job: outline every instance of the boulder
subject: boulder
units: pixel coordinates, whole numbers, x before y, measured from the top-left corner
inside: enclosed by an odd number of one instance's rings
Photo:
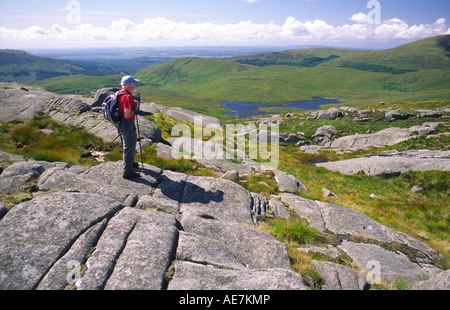
[[[13,289],[28,290],[35,289],[50,269],[59,259],[65,255],[81,234],[102,221],[110,218],[124,206],[110,198],[93,194],[60,192],[52,194],[39,196],[30,201],[15,206],[0,222],[0,289],[15,290]]]
[[[210,177],[202,177],[188,176],[185,183],[181,200],[180,209],[180,213],[192,212],[222,221],[228,221],[251,225],[254,224],[251,212],[251,207],[253,203],[253,199],[250,193],[239,185],[231,181],[223,179],[218,179]],[[162,191],[167,196],[174,194]]]
[[[439,273],[439,274],[432,277],[429,280],[416,282],[411,288],[411,290],[446,290],[450,290],[450,270],[447,270],[447,271]]]
[[[389,111],[385,113],[385,117],[391,120],[405,120],[411,117],[413,117],[416,115],[408,113],[407,114],[399,112],[400,111]]]
[[[61,97],[50,101],[47,105],[46,103],[45,113],[54,110],[59,110],[57,111],[72,113],[81,114],[90,110],[91,108],[88,104],[79,99],[71,97]]]
[[[375,272],[372,262],[377,262],[380,268],[379,273],[380,279],[386,283],[391,284],[397,280],[418,281],[422,279],[426,276],[426,272],[418,265],[409,260],[407,256],[402,253],[389,251],[377,245],[373,244],[354,243],[345,240],[339,248],[352,258],[353,261],[361,271],[361,273],[368,276]]]
[[[174,266],[175,272],[174,278],[169,282],[168,290],[249,290],[306,290],[302,277],[298,274],[290,270],[284,269],[272,269],[266,270],[262,269],[254,270],[232,270],[217,268],[210,265],[197,264],[189,262],[177,261]]]
[[[278,187],[281,193],[282,192],[296,193],[301,192],[309,192],[308,188],[299,180],[295,178],[295,177],[277,169],[274,170],[274,172]]]
[[[301,141],[304,141],[305,139],[303,136],[299,135],[292,134],[286,133],[281,133],[283,134],[279,134],[279,141],[282,143],[295,144]],[[270,141],[270,139],[267,140]]]
[[[141,210],[129,208],[125,208],[110,221],[97,243],[94,251],[86,263],[87,269],[84,275],[75,284],[79,290],[94,290],[98,289],[113,290],[162,290],[164,285],[164,275],[169,265],[170,259],[175,248],[178,232],[176,228],[176,221],[175,217],[162,212]]]
[[[217,220],[205,214],[187,211],[182,213],[181,221],[184,231],[221,242],[233,255],[239,263],[248,268],[255,269],[281,268],[290,269],[289,256],[286,245],[278,241],[267,233],[230,221]],[[211,261],[206,263],[212,264]]]
[[[348,267],[341,265],[329,262],[321,261],[312,261],[318,272],[323,279],[323,282],[321,288],[323,290],[350,290],[354,291],[359,290],[368,290],[370,287],[370,285],[365,277]]]
[[[420,117],[423,118],[440,118],[444,116],[444,113],[440,111],[427,110],[420,113]]]
[[[341,161],[315,164],[316,166],[325,168],[329,170],[342,173],[346,175],[353,175],[362,172],[369,176],[383,176],[388,177],[397,176],[412,171],[428,171],[432,170],[445,171],[450,171],[450,151],[445,151],[414,150],[414,151],[397,152],[383,155],[384,156],[374,156],[357,158]]]
[[[373,134],[358,134],[349,136],[345,136],[337,139],[332,142],[330,147],[333,148],[347,150],[345,149],[357,150],[372,147],[376,147],[391,146],[410,139],[412,133],[430,129],[434,130],[440,123],[425,123],[421,126],[416,126],[409,128],[402,128],[392,127],[385,129]]]
[[[416,262],[427,264],[434,264],[437,252],[427,245],[407,235],[394,230],[379,223],[365,215],[356,211],[334,204],[311,200],[291,194],[280,194],[281,200],[297,213],[299,217],[306,219],[311,227],[315,228],[324,233],[330,233],[337,236],[342,239],[348,239],[378,244],[382,244],[389,249],[402,252]]]
[[[44,109],[46,102],[58,96],[39,87],[26,86],[26,89],[23,88],[24,85],[17,83],[0,83],[0,108],[2,112],[0,118],[2,120],[10,121],[11,120],[29,120],[34,118],[38,113]]]
[[[174,118],[184,122],[188,122],[189,123],[194,124],[196,118],[201,120],[202,124],[202,128],[203,127],[210,125],[217,125],[221,127],[222,125],[221,121],[217,118],[205,115],[199,113],[184,109],[174,107],[176,108],[169,108],[165,109],[163,113]]]
[[[127,180],[122,178],[122,169],[123,161],[117,162],[110,162],[98,165],[91,168],[87,168],[82,172],[58,168],[49,170],[42,174],[38,181],[38,186],[41,191],[49,191],[53,190],[68,191],[75,191],[87,193],[94,193],[111,197],[123,203],[135,205],[140,197],[148,195],[157,185],[162,172],[161,169],[148,165],[144,165],[144,170],[141,174],[140,178],[133,180]]]
[[[344,117],[345,116],[343,112],[340,110],[336,108],[330,108],[332,109],[320,111],[317,117],[317,119],[328,120],[334,120],[340,117]]]
[[[271,207],[275,217],[278,218],[284,218],[286,219],[290,217],[289,211],[287,209],[280,200],[276,199],[271,199],[269,202],[269,206]]]
[[[25,161],[18,162],[13,164],[5,169],[0,176],[0,194],[12,194],[17,193],[23,191],[23,186],[28,182],[33,180],[37,180],[46,170],[55,167],[62,167],[60,168],[68,167],[68,165],[64,163],[52,163],[33,161],[31,160],[27,162]]]

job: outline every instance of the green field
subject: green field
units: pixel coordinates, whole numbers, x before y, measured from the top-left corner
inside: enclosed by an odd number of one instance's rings
[[[429,38],[400,46],[392,49],[379,51],[350,50],[329,48],[305,49],[238,57],[227,60],[192,58],[182,58],[150,68],[138,71],[134,75],[143,82],[137,88],[144,101],[185,108],[218,117],[225,121],[233,118],[222,116],[226,111],[213,101],[233,101],[262,103],[279,105],[293,101],[309,100],[313,97],[339,99],[344,105],[361,106],[381,103],[440,101],[450,99],[450,54],[449,35]],[[93,77],[76,75],[59,77],[30,83],[60,93],[90,94],[100,88],[108,86],[118,86],[121,76]],[[272,108],[263,110],[275,113],[296,112],[296,109]],[[158,89],[181,94],[181,96],[159,92]]]

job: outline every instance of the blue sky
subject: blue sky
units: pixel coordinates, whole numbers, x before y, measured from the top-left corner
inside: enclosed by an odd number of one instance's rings
[[[104,1],[70,0],[18,0],[13,3],[1,0],[2,14],[0,21],[0,48],[23,48],[60,47],[64,48],[121,46],[124,40],[135,46],[263,45],[320,45],[368,48],[385,48],[439,34],[450,34],[450,0],[268,0],[166,0],[162,1],[146,0],[123,1],[115,0]]]

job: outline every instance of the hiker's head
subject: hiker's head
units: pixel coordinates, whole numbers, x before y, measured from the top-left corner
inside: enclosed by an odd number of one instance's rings
[[[129,91],[133,91],[135,87],[135,83],[140,83],[140,80],[136,79],[131,76],[124,76],[121,81],[121,86]]]

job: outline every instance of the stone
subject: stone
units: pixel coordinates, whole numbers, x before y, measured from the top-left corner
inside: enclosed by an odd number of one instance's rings
[[[97,90],[94,96],[93,103],[92,101],[91,107],[101,107],[106,97],[116,92],[121,90],[121,88],[119,87],[108,87],[110,88],[105,88]]]
[[[5,169],[0,176],[0,193],[7,194],[14,194],[23,191],[23,187],[26,183],[37,179],[48,169],[52,168],[56,166],[63,167],[68,167],[68,165],[63,163],[55,163],[39,162],[31,160],[27,162],[23,161],[15,163]]]
[[[325,188],[323,188],[322,191],[323,197],[327,198],[331,198],[339,200],[343,200],[341,198],[334,193],[329,190]]]
[[[80,232],[86,231],[105,219],[109,219],[124,206],[110,198],[94,194],[58,192],[53,194],[41,195],[32,200],[15,206],[0,222],[0,289],[5,290],[31,290],[36,288],[45,276],[50,267],[54,265],[71,247],[80,236]]]
[[[178,242],[177,255],[177,260],[188,261],[195,263],[207,264],[239,270],[240,269],[245,269],[244,265],[238,261],[231,251],[224,243],[214,239],[194,234],[181,231]]]
[[[164,283],[164,275],[168,267],[170,259],[174,250],[178,234],[175,217],[162,212],[141,210],[129,208],[125,208],[109,222],[105,230],[100,238],[92,255],[86,262],[87,269],[84,275],[75,284],[79,290],[94,290],[98,289],[113,290],[162,290]]]
[[[53,100],[46,104],[45,112],[48,112],[52,110],[57,110],[61,112],[63,112],[81,114],[90,110],[91,108],[88,104],[79,99],[71,97],[61,97]]]
[[[282,192],[288,192],[292,193],[305,192],[309,192],[308,188],[299,180],[295,178],[295,177],[277,169],[273,170],[273,171],[275,175],[275,179],[277,182],[278,187],[281,193]]]
[[[184,188],[181,200],[180,211],[182,214],[189,211],[204,215],[218,220],[234,222],[252,225],[254,224],[251,212],[251,207],[253,203],[253,199],[250,193],[239,185],[231,181],[223,179],[218,179],[210,177],[202,177],[188,176]]]
[[[416,193],[422,192],[423,190],[423,188],[417,185],[416,185],[412,188],[411,192]]]
[[[23,156],[12,154],[7,153],[2,151],[0,151],[0,163],[5,162],[13,162],[11,163],[23,161],[25,160]]]
[[[287,269],[272,269],[266,270],[262,269],[254,270],[231,270],[216,268],[210,265],[195,264],[190,262],[177,261],[174,266],[175,272],[173,279],[170,282],[168,288],[170,290],[258,290],[307,290],[302,278],[299,274]]]
[[[345,241],[338,247],[353,259],[353,261],[361,271],[362,274],[369,275],[374,269],[370,262],[377,262],[381,268],[379,275],[382,281],[391,284],[396,280],[418,281],[419,280],[426,276],[426,272],[416,264],[410,261],[407,256],[401,253],[388,251],[377,245],[371,244],[356,243]]]
[[[282,143],[295,144],[301,141],[304,141],[305,139],[303,136],[299,135],[292,134],[286,133],[281,133],[283,134],[279,134],[279,141]],[[270,141],[270,139],[267,140]]]
[[[154,143],[158,143],[162,141],[162,135],[161,131],[155,124],[143,117],[140,117],[138,113],[138,115],[139,133],[141,138],[150,139]]]
[[[68,191],[68,190],[89,193],[95,193],[113,198],[123,203],[130,200],[136,203],[138,198],[149,194],[156,187],[162,172],[161,169],[148,165],[144,165],[144,170],[141,174],[140,178],[133,180],[127,180],[122,178],[123,161],[111,162],[105,163],[89,168],[80,174],[69,169],[50,169],[41,175],[38,181],[38,186],[41,191],[49,191],[53,190]]]
[[[239,180],[239,172],[235,170],[231,170],[226,172],[221,176],[221,178],[229,180],[236,182],[240,181]]]
[[[284,218],[286,219],[290,217],[289,211],[287,209],[280,200],[276,199],[270,199],[269,204],[270,208],[271,207],[275,217],[278,218]]]
[[[27,85],[27,90],[22,89],[23,85],[18,83],[0,83],[0,108],[2,112],[0,118],[2,120],[10,121],[11,120],[29,120],[34,118],[38,113],[44,109],[46,102],[55,98],[56,94],[47,91],[42,88]]]
[[[265,232],[258,230],[230,221],[225,222],[221,220],[213,219],[205,214],[189,212],[183,212],[181,218],[181,223],[184,230],[186,232],[214,240],[221,243],[235,257],[238,262],[247,268],[256,269],[270,269],[279,268],[290,269],[289,255],[286,245]],[[211,264],[214,262],[206,262]]]
[[[175,107],[175,108],[170,107],[166,107],[163,112],[165,114],[181,121],[187,122],[193,124],[194,124],[196,119],[201,121],[203,127],[210,125],[217,125],[222,127],[222,122],[217,118],[210,116],[204,115],[199,113],[184,109]]]
[[[338,205],[311,200],[290,194],[279,194],[281,200],[297,213],[300,218],[306,219],[311,227],[315,228],[324,233],[330,233],[343,238],[350,238],[356,240],[364,240],[370,243],[384,244],[388,247],[402,251],[414,260],[418,262],[432,264],[434,263],[437,252],[427,245],[407,235],[394,230],[379,223],[365,215],[356,211]]]
[[[421,118],[440,118],[444,116],[444,113],[439,111],[434,111],[430,110],[430,111],[421,112],[420,115]]]
[[[412,171],[428,171],[433,170],[446,171],[450,171],[450,151],[444,151],[414,150],[416,151],[409,151],[392,153],[379,156],[362,157],[341,161],[315,164],[316,166],[325,168],[332,171],[339,172],[348,175],[353,175],[362,172],[369,176],[383,176],[388,177],[397,176]]]
[[[318,261],[311,261],[324,281],[321,287],[322,290],[350,290],[354,291],[359,290],[368,290],[370,287],[370,285],[365,277],[348,267],[330,262]]]
[[[340,110],[336,108],[330,108],[332,109],[320,111],[317,117],[317,119],[328,120],[334,120],[340,117],[344,117],[344,113]]]
[[[450,270],[447,270],[447,271],[439,273],[439,274],[432,277],[429,280],[416,282],[411,288],[411,290],[434,290],[432,291],[441,290],[441,291],[446,290],[446,291],[450,290]]]
[[[412,116],[414,116],[416,115],[408,114],[401,113],[397,111],[389,111],[385,113],[385,117],[389,119],[398,120],[405,120]]]

